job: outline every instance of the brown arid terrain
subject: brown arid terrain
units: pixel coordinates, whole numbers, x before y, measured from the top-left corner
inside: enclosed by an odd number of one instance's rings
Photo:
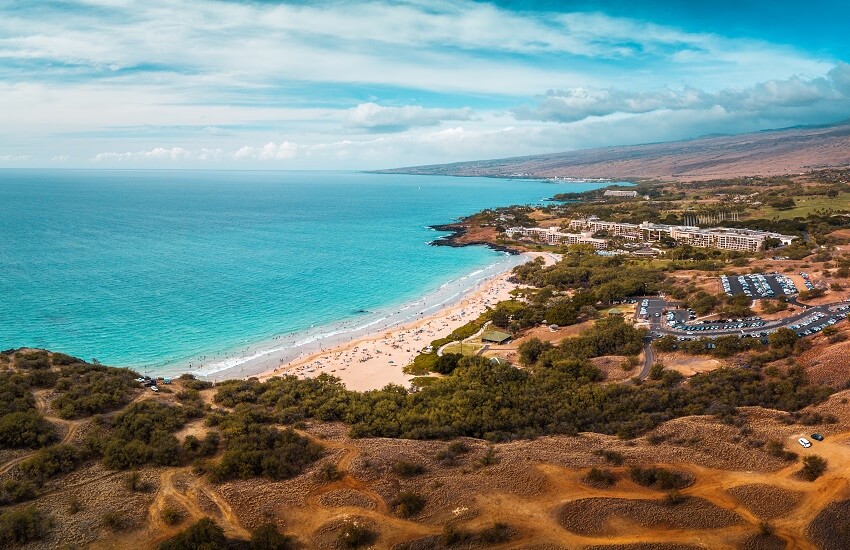
[[[324,448],[324,457],[297,476],[280,481],[257,478],[214,483],[191,467],[141,467],[134,488],[127,485],[127,475],[90,461],[72,473],[47,481],[33,503],[50,517],[53,527],[45,538],[20,548],[153,548],[200,518],[211,518],[231,540],[248,540],[253,529],[270,522],[304,548],[343,548],[338,532],[353,523],[369,528],[376,536],[370,547],[404,549],[459,548],[628,549],[847,548],[850,540],[850,390],[833,394],[827,401],[804,411],[837,417],[837,423],[809,426],[787,422],[788,414],[752,407],[742,407],[736,426],[705,415],[674,419],[632,441],[594,433],[536,438],[493,445],[482,440],[463,438],[452,442],[375,438],[351,439],[342,423],[303,422],[297,431]],[[52,392],[34,391],[38,410],[60,430],[62,443],[80,443],[94,427],[95,419],[63,420],[51,413]],[[826,460],[826,472],[812,483],[799,477],[801,463],[795,455],[779,458],[763,442],[773,440],[805,457],[814,454]],[[661,468],[678,480],[671,486],[638,483],[632,468]],[[16,478],[18,465],[34,452],[4,452],[0,466],[0,483]],[[425,507],[407,518],[400,514],[393,499],[405,491],[423,495]],[[130,404],[148,400],[172,404],[184,381],[177,381],[165,392],[138,391]],[[178,438],[203,437],[210,428],[194,420],[177,433]],[[817,429],[826,439],[805,450],[795,440]],[[204,402],[211,403],[216,388],[201,390]],[[336,466],[334,480],[322,474],[330,464]],[[400,472],[399,463],[415,464],[416,470]],[[605,473],[604,481],[595,480],[591,469]],[[166,509],[177,521],[164,521]]]
[[[390,173],[507,177],[566,178],[652,179],[687,181],[720,178],[734,178],[750,175],[778,175],[804,172],[816,167],[845,165],[850,163],[850,123],[844,122],[826,126],[797,127],[735,135],[711,136],[682,141],[602,148],[531,156],[404,168],[382,171]]]

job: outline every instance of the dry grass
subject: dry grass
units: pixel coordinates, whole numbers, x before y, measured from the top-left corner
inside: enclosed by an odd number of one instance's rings
[[[657,529],[717,529],[734,525],[744,521],[740,516],[701,498],[687,497],[677,504],[668,504],[663,500],[650,500],[603,498],[591,498],[565,503],[557,513],[558,520],[565,530],[587,536],[606,536],[627,535],[634,532],[635,526]]]
[[[788,514],[792,510],[800,503],[803,493],[763,484],[752,484],[730,488],[727,492],[736,498],[748,509],[761,518],[766,519],[771,519]]]

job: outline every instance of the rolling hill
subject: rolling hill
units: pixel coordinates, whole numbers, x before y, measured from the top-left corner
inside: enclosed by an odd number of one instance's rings
[[[383,173],[504,177],[565,178],[655,179],[689,181],[757,175],[780,175],[804,172],[817,167],[850,165],[850,120],[823,126],[804,126],[734,135],[713,135],[680,141],[611,147],[529,156],[402,168],[379,171]]]

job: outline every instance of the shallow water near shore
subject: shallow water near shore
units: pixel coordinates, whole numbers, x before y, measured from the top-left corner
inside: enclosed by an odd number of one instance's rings
[[[340,338],[371,323],[398,322],[424,308],[435,307],[517,261],[483,247],[453,248],[427,245],[441,234],[428,228],[487,207],[536,203],[559,192],[599,188],[606,183],[553,183],[538,181],[368,174],[355,172],[97,171],[4,170],[0,172],[0,297],[0,348],[27,346],[48,348],[113,365],[129,366],[154,373],[200,364],[231,368],[236,360],[271,346],[280,347],[321,335]]]

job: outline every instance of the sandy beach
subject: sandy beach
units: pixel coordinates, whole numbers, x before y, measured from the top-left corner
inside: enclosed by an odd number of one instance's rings
[[[390,383],[408,386],[411,378],[401,370],[432,341],[447,336],[456,329],[481,315],[486,309],[501,301],[512,299],[511,292],[517,286],[509,281],[510,271],[506,271],[491,279],[465,296],[461,301],[439,310],[430,316],[387,330],[367,335],[334,347],[316,352],[283,364],[260,374],[259,378],[264,379],[279,375],[290,374],[305,378],[312,378],[324,373],[340,378],[349,390],[364,391],[382,388]],[[540,254],[549,265],[556,260],[553,254],[527,253],[529,260]]]

